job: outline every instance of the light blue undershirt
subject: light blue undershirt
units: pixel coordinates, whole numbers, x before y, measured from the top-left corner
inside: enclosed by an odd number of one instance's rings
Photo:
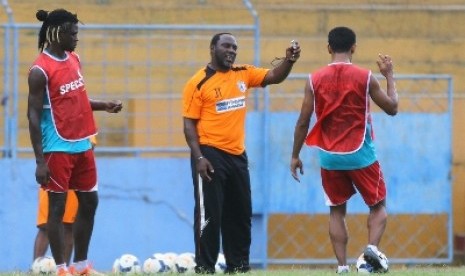
[[[54,125],[52,119],[51,109],[43,107],[43,110],[41,120],[42,139],[43,151],[44,153],[53,152],[78,153],[88,151],[92,146],[90,140],[86,139],[79,141],[74,142],[66,141],[59,137],[57,133]],[[48,99],[44,101],[44,102],[48,102]]]
[[[371,137],[371,124],[367,123],[365,138],[362,147],[357,151],[353,153],[349,154],[333,154],[326,152],[322,150],[319,150],[320,166],[325,169],[330,170],[351,170],[363,168],[368,166],[374,163],[377,159],[375,148],[374,144]]]

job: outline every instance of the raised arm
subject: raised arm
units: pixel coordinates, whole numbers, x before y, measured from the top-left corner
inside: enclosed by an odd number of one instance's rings
[[[380,72],[386,79],[387,85],[386,92],[381,88],[378,80],[371,74],[369,85],[369,92],[372,99],[383,111],[392,116],[397,114],[398,110],[398,95],[396,90],[396,86],[394,77],[392,60],[389,56],[380,54],[377,62]]]
[[[270,84],[276,84],[284,81],[289,74],[294,64],[300,56],[301,51],[300,47],[297,43],[295,48],[291,47],[286,49],[286,55],[283,61],[279,65],[268,71],[262,83],[263,87]]]

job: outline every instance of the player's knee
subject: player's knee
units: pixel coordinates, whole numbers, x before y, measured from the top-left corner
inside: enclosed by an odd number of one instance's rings
[[[60,200],[56,201],[55,201],[49,205],[49,213],[48,220],[59,221],[61,224],[62,219],[64,215],[65,207],[65,202]]]
[[[82,193],[79,197],[79,211],[81,215],[90,216],[94,216],[99,202],[98,197],[96,193]]]
[[[384,211],[385,213],[386,205],[386,200],[382,200],[377,203],[371,206],[369,206],[370,210],[373,211]]]

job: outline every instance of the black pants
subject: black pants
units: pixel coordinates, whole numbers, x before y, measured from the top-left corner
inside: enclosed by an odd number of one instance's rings
[[[249,261],[251,238],[251,221],[252,213],[250,179],[247,156],[245,152],[240,155],[233,155],[209,146],[201,146],[202,155],[215,167],[211,182],[203,181],[198,175],[196,169],[196,160],[191,159],[192,174],[194,186],[195,201],[194,218],[195,253],[196,273],[213,273],[220,248],[220,239],[226,261],[227,273],[246,272],[250,270]]]

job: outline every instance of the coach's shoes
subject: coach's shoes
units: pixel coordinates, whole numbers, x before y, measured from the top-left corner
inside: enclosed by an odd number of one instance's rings
[[[213,268],[209,268],[202,266],[198,266],[198,265],[194,268],[194,272],[197,274],[215,274],[215,269]],[[183,273],[185,272],[180,272]]]
[[[373,272],[378,273],[384,273],[388,272],[389,267],[388,266],[388,260],[384,254],[375,247],[371,245],[367,246],[364,252],[364,257],[365,261],[373,267]]]
[[[106,274],[104,274],[99,272],[92,268],[92,266],[88,265],[87,265],[85,269],[81,271],[78,271],[74,265],[70,265],[69,270],[70,273],[75,276],[102,276]]]

